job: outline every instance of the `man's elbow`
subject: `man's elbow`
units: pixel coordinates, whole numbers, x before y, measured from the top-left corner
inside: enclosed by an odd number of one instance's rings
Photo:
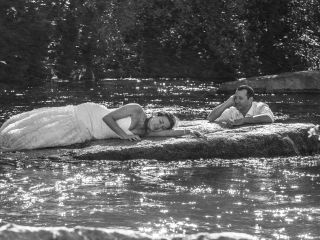
[[[206,119],[210,122],[214,122],[217,118],[211,117],[210,116]]]
[[[208,115],[207,119],[209,122],[213,122],[218,118],[214,112],[212,112]]]
[[[274,118],[269,117],[269,122],[267,123],[273,123],[274,122]]]
[[[269,115],[265,115],[265,119],[266,123],[273,123],[274,122],[274,118]]]

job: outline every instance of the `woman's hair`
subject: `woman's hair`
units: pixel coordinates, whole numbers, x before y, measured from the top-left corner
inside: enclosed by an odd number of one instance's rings
[[[176,117],[172,114],[168,112],[162,111],[158,111],[160,112],[156,112],[155,115],[161,117],[159,116],[163,116],[167,117],[167,118],[169,121],[170,125],[168,129],[170,129],[174,128],[177,124],[177,122],[178,122]]]
[[[178,118],[171,113],[163,111],[159,111],[159,112],[154,113],[154,116],[165,116],[168,120],[170,124],[169,128],[168,129],[168,130],[173,128],[177,126],[178,122]],[[145,126],[145,133],[149,132],[148,131],[148,123],[152,117],[152,116],[148,118],[145,121],[144,128]]]

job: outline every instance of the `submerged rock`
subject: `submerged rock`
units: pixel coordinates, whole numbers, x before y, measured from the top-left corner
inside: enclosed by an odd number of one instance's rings
[[[85,144],[63,148],[56,148],[10,153],[2,153],[1,159],[12,158],[46,159],[52,161],[103,160],[151,159],[164,160],[174,160],[208,158],[235,158],[258,157],[297,156],[298,155],[310,155],[319,153],[320,147],[320,143],[316,137],[308,138],[308,130],[315,124],[301,123],[277,123],[261,125],[249,125],[230,129],[222,127],[215,123],[210,123],[205,120],[198,120],[196,121],[182,121],[179,128],[196,130],[202,133],[204,137],[198,138],[189,135],[177,138],[167,137],[149,137],[137,142],[132,142],[121,140],[102,140],[89,142]]]
[[[237,87],[244,84],[249,85],[254,88],[256,93],[275,92],[313,92],[320,93],[320,71],[301,71],[299,72],[294,72],[284,73],[277,75],[270,75],[257,77],[253,77],[237,80],[239,81],[226,82],[220,85],[218,91],[223,92],[234,92]]]
[[[128,239],[132,240],[137,239],[145,240],[160,239],[170,239],[181,240],[185,239],[192,240],[203,239],[212,240],[216,239],[233,240],[249,240],[258,239],[248,234],[232,232],[212,233],[202,233],[186,235],[174,236],[175,237],[155,235],[149,235],[135,231],[120,229],[108,229],[98,228],[78,227],[73,228],[59,227],[36,227],[22,226],[11,224],[7,224],[7,225],[0,227],[0,240],[35,240],[37,239],[46,240],[106,240],[121,239],[125,240]]]

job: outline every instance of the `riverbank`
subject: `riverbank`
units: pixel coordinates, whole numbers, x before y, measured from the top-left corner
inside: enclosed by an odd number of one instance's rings
[[[298,72],[291,72],[283,73],[276,75],[271,75],[252,77],[241,79],[234,81],[226,82],[221,84],[218,91],[221,92],[234,92],[237,87],[244,84],[249,85],[254,88],[255,92],[260,93],[320,93],[320,71],[300,71]]]

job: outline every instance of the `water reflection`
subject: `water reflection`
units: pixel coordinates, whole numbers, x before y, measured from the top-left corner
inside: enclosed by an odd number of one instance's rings
[[[21,152],[21,159],[17,161],[9,158],[0,160],[0,224],[11,223],[36,226],[65,226],[73,227],[78,225],[95,227],[132,229],[154,234],[161,233],[167,234],[232,231],[248,233],[262,238],[285,239],[317,239],[320,234],[318,227],[320,216],[320,156],[280,158],[239,159],[235,160],[222,159],[205,159],[165,162],[139,159],[130,161],[81,161],[46,159],[27,159]],[[0,122],[15,114],[38,107],[74,104],[90,101],[105,104],[109,107],[115,107],[130,102],[138,102],[146,108],[148,113],[162,109],[171,111],[183,120],[194,119],[204,119],[212,107],[224,100],[229,96],[217,93],[215,84],[197,82],[190,80],[179,80],[125,79],[121,81],[109,80],[89,84],[71,83],[63,81],[53,82],[42,88],[14,89],[0,91],[0,98],[2,105],[0,112]],[[319,123],[320,119],[319,99],[318,95],[288,94],[261,94],[256,99],[267,102],[275,113],[277,122],[300,121]]]
[[[6,89],[0,90],[0,98],[2,105],[0,112],[0,120],[1,122],[13,115],[18,113],[40,107],[54,106],[58,106],[70,104],[76,104],[91,101],[104,104],[111,108],[117,107],[124,104],[132,102],[136,102],[142,105],[150,112],[165,108],[177,114],[179,118],[184,120],[193,119],[204,119],[212,108],[228,98],[229,96],[225,94],[216,94],[217,85],[209,82],[205,83],[194,80],[186,79],[124,79],[120,80],[114,79],[107,79],[102,81],[86,83],[78,82],[54,81],[42,87],[30,87],[26,89]],[[261,94],[256,96],[256,100],[268,103],[275,114],[276,121],[301,121],[317,123],[320,121],[320,101],[319,94]]]
[[[264,237],[283,239],[299,235],[301,239],[315,239],[319,234],[318,223],[320,219],[320,193],[319,156],[288,158],[282,161],[278,159],[246,159],[232,160],[208,159],[172,162],[162,162],[149,160],[115,161],[86,161],[70,163],[66,162],[20,160],[14,168],[1,167],[0,182],[0,195],[1,207],[0,214],[1,224],[8,222],[25,225],[48,226],[58,226],[65,225],[71,227],[78,225],[86,226],[127,228],[150,233],[160,233],[171,234],[205,232],[236,231]]]

